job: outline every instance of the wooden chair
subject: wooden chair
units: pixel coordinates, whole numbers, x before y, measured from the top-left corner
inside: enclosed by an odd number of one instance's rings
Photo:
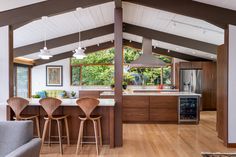
[[[29,105],[29,101],[23,98],[17,97],[13,97],[7,100],[7,102],[8,104],[15,114],[16,115],[12,118],[15,120],[35,120],[36,124],[37,133],[39,138],[41,137],[40,129],[39,124],[39,115],[35,115],[21,116],[21,112]]]
[[[97,155],[99,154],[98,143],[98,136],[99,138],[99,142],[101,146],[102,144],[102,140],[101,123],[101,116],[91,116],[91,114],[93,111],[98,105],[100,103],[99,100],[98,100],[94,98],[81,98],[76,101],[77,104],[82,110],[85,114],[85,116],[79,116],[80,121],[81,119],[77,144],[76,154],[78,154],[79,150],[80,144],[86,143],[88,142],[83,142],[83,130],[84,124],[86,120],[90,120],[93,122],[94,130],[95,140]],[[97,128],[98,130],[99,133],[97,133]],[[85,136],[84,136],[85,138],[87,137]],[[89,143],[91,143],[90,141]]]
[[[61,121],[63,121],[64,120],[66,131],[67,144],[70,145],[69,133],[68,122],[68,118],[67,120],[68,115],[63,115],[53,116],[53,113],[61,104],[62,103],[61,100],[54,98],[43,98],[45,99],[41,99],[39,102],[42,106],[48,115],[43,118],[46,120],[44,126],[42,138],[42,145],[43,145],[45,140],[46,134],[48,128],[49,126],[49,137],[48,135],[49,141],[49,145],[51,145],[51,123],[52,121],[56,121],[57,123],[58,134],[60,149],[60,153],[63,154],[62,139],[61,125]]]

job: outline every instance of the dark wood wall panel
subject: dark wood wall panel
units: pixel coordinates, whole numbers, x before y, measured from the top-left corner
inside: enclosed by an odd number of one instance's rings
[[[222,45],[218,47],[217,62],[217,125],[218,137],[222,140],[223,140],[225,145],[227,145],[228,141],[228,117],[228,73],[228,54],[227,47],[226,45]]]

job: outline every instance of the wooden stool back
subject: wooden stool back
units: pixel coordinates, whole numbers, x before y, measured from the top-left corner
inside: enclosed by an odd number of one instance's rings
[[[100,103],[99,100],[98,100],[94,98],[90,98],[86,97],[88,98],[81,98],[76,101],[77,104],[82,110],[85,114],[87,118],[90,118],[91,114],[93,111],[99,104]]]
[[[26,108],[29,103],[29,101],[23,98],[17,97],[13,97],[7,100],[7,102],[8,104],[14,112],[16,117],[16,120],[20,120],[20,116],[21,112],[25,109],[23,108]]]
[[[52,118],[52,115],[55,110],[61,105],[62,101],[58,99],[54,98],[44,98],[39,101],[39,102],[42,106],[46,112],[49,118]]]

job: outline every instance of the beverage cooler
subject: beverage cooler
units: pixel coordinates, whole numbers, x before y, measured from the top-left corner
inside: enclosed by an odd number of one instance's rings
[[[198,96],[194,97],[193,96],[189,97],[187,96],[185,97],[179,97],[179,101],[178,114],[178,119],[179,123],[198,123],[199,119],[199,98]]]

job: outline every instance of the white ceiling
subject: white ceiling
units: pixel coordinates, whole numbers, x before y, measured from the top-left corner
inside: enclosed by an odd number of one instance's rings
[[[236,4],[235,0],[193,0],[196,1],[203,3],[212,5],[220,7],[229,9],[234,10],[236,11]]]
[[[21,7],[32,4],[44,1],[46,0],[0,0],[0,12],[3,11],[4,11],[16,8]]]
[[[114,14],[114,2],[109,2],[111,3],[107,3],[79,10],[78,12],[74,11],[49,17],[46,21],[46,26],[47,26],[46,30],[48,39],[51,39],[79,32],[80,29],[82,31],[114,23],[114,18],[113,20]],[[14,31],[14,48],[35,43],[42,41],[43,41],[44,37],[44,24],[43,20],[40,19],[32,22]]]
[[[180,52],[184,54],[186,54],[203,58],[212,60],[216,60],[217,56],[213,54],[211,54],[197,50],[192,49],[168,43],[155,40],[152,40],[152,44],[154,47],[158,47],[169,50]],[[130,40],[130,42],[134,41],[137,42],[142,43],[142,37],[140,36],[130,34],[126,33],[123,34],[124,39]]]
[[[123,2],[124,22],[148,28],[164,32],[189,38],[213,44],[220,45],[224,43],[224,30],[204,21],[180,15],[164,11],[143,6],[125,2]],[[81,30],[83,31],[102,26],[114,23],[114,2],[107,3],[79,10],[78,13],[74,11],[50,17],[47,20],[47,38],[51,39],[70,34],[75,33]],[[43,41],[43,24],[42,20],[36,20],[14,31],[14,48]],[[207,58],[215,58],[216,56],[211,54],[175,45],[158,41],[159,46],[166,49],[182,51],[180,52]],[[86,41],[85,46],[93,45],[99,42],[106,42],[114,39],[113,35],[108,35]],[[78,43],[76,43],[52,49],[51,50],[53,54],[57,54],[73,50]],[[124,37],[134,41],[141,42],[141,37],[136,36],[124,33]],[[37,59],[37,53],[23,57],[28,57],[33,59]],[[153,41],[154,46],[157,41]]]
[[[189,38],[201,41],[218,45],[220,45],[224,43],[224,30],[206,22],[205,21],[192,18],[164,11],[151,8],[135,4],[125,2],[124,4],[123,2],[124,14],[124,21],[128,23],[145,27],[156,30]]]
[[[110,34],[108,35],[102,36],[88,40],[81,42],[81,46],[84,47],[86,47],[94,45],[100,46],[98,45],[102,43],[109,42],[107,41],[113,42],[114,38],[114,34]],[[65,53],[66,52],[71,51],[71,53],[73,53],[72,51],[78,47],[79,46],[79,42],[75,43],[74,43],[59,47],[51,49],[50,50],[50,51],[52,55],[56,55],[61,53]],[[30,55],[23,56],[23,57],[31,59],[39,59],[38,54],[39,56],[39,52],[35,53],[34,53]]]

